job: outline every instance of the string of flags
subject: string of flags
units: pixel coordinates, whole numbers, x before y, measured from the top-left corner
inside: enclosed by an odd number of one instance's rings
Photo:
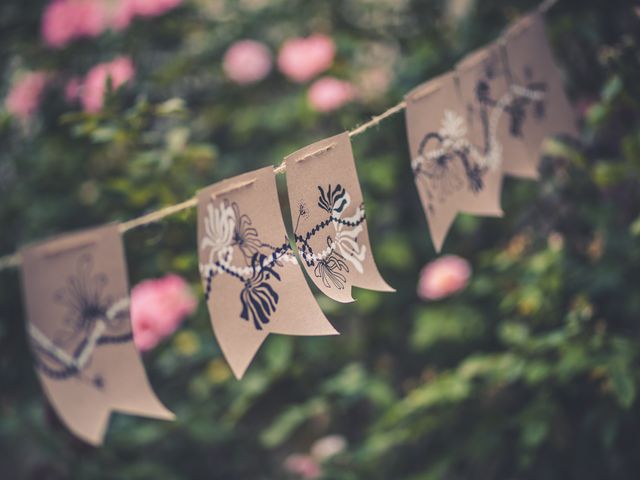
[[[278,168],[266,167],[221,181],[198,192],[194,198],[124,223],[115,223],[61,236],[23,248],[18,255],[0,259],[0,269],[21,265],[29,338],[38,377],[53,408],[72,433],[93,445],[102,444],[111,411],[169,420],[175,417],[157,398],[148,381],[139,353],[133,345],[129,311],[129,289],[122,235],[126,231],[196,206],[199,271],[215,337],[235,376],[241,379],[268,334],[316,336],[338,334],[318,305],[304,277],[303,270],[322,293],[339,302],[352,302],[351,287],[393,292],[376,267],[368,234],[365,208],[350,139],[391,115],[405,109],[412,171],[435,249],[439,251],[458,212],[484,216],[502,216],[500,197],[504,175],[533,179],[537,178],[540,143],[549,135],[577,135],[575,117],[562,88],[562,80],[547,39],[542,14],[555,2],[551,0],[515,23],[496,41],[464,58],[454,69],[415,88],[400,103],[355,130],[324,139],[287,156]],[[293,227],[292,235],[287,234],[278,199],[275,175],[285,172]]]

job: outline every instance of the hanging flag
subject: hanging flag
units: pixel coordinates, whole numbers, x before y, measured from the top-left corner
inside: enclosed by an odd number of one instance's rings
[[[491,171],[524,178],[538,178],[537,163],[529,155],[524,138],[523,128],[529,114],[534,110],[536,101],[544,101],[544,93],[534,87],[530,88],[513,83],[503,58],[502,50],[495,42],[466,57],[456,66],[461,95],[465,102],[470,141],[473,145],[478,163],[488,166]]]
[[[121,235],[116,224],[112,224],[62,237],[25,248],[21,253],[23,287],[28,317],[28,334],[38,375],[51,404],[63,422],[75,435],[94,445],[101,444],[112,411],[163,419],[174,419],[173,414],[162,405],[149,384],[140,356],[133,343],[129,311],[128,281]]]
[[[198,244],[201,276],[214,332],[223,353],[237,378],[241,378],[258,349],[269,333],[292,335],[333,335],[337,333],[322,313],[305,280],[288,239],[281,213],[273,169],[266,167],[216,184],[198,192]]]
[[[458,212],[465,212],[489,216],[502,216],[502,211],[499,205],[501,182],[501,170],[491,170],[488,165],[480,163],[477,148],[469,141],[466,110],[460,97],[454,71],[435,78],[411,91],[406,97],[406,121],[414,178],[427,219],[435,250],[440,251],[446,235]]]
[[[510,27],[502,37],[501,42],[513,90],[521,92],[520,111],[516,110],[516,115],[520,115],[521,133],[529,155],[535,165],[539,163],[541,143],[549,136],[563,134],[577,138],[578,134],[575,114],[565,94],[560,70],[555,63],[545,30],[544,19],[541,13],[536,12],[526,16]]]
[[[387,292],[394,291],[384,280],[379,273],[372,254],[365,217],[365,210],[348,131],[308,146],[290,155],[285,159],[288,191],[295,239],[302,264],[310,277],[320,290],[332,299],[342,302],[352,302],[351,290],[352,286]]]

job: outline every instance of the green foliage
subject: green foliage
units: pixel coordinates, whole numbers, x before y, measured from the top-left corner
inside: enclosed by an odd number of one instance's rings
[[[342,305],[318,296],[320,304],[342,336],[329,338],[269,337],[243,381],[234,381],[213,338],[204,302],[179,332],[143,359],[159,396],[179,417],[173,424],[125,416],[114,417],[104,448],[92,449],[72,438],[53,416],[35,379],[25,337],[18,271],[0,272],[0,465],[3,478],[177,479],[288,478],[282,464],[289,453],[306,452],[318,437],[338,433],[348,440],[347,450],[321,464],[326,479],[635,479],[640,468],[640,404],[638,400],[640,339],[640,73],[638,9],[623,0],[562,0],[547,14],[553,42],[583,127],[580,141],[551,139],[545,143],[541,182],[506,180],[502,219],[459,217],[444,248],[470,260],[474,270],[468,289],[439,302],[422,302],[415,294],[419,268],[434,256],[411,176],[402,114],[353,140],[367,207],[373,249],[384,276],[398,290],[394,295],[356,290],[357,303]],[[103,112],[88,115],[64,103],[61,84],[49,89],[40,113],[27,127],[3,112],[0,117],[0,252],[7,253],[32,240],[76,228],[125,219],[186,199],[198,189],[226,177],[270,164],[310,142],[354,126],[397,102],[411,87],[451,67],[460,56],[493,39],[509,21],[535,4],[531,1],[456,2],[351,0],[343,2],[192,0],[164,17],[138,21],[126,31],[76,42],[64,50],[49,51],[40,42],[38,29],[43,2],[10,0],[0,5],[3,40],[0,50],[4,92],[17,72],[44,68],[81,76],[95,63],[128,53],[137,67],[133,86],[111,92]],[[307,85],[292,84],[276,71],[259,84],[243,88],[225,80],[220,65],[224,50],[238,38],[259,38],[275,52],[284,39],[317,31],[327,32],[337,40],[337,60],[329,73],[358,83],[361,72],[379,66],[393,79],[387,90],[327,115],[316,113],[306,104]],[[163,223],[128,232],[125,240],[132,283],[172,271],[186,276],[198,292],[194,212],[182,212]],[[452,15],[453,7],[468,4],[461,17]]]

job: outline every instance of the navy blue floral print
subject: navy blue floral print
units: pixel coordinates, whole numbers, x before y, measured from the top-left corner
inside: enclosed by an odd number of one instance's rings
[[[321,186],[318,186],[320,193],[318,204],[321,208],[331,214],[336,213],[340,214],[348,204],[348,201],[345,189],[338,183],[334,189],[329,185],[326,193]]]
[[[240,300],[242,304],[242,309],[240,317],[248,321],[252,321],[257,330],[262,330],[262,325],[269,323],[271,315],[275,312],[279,300],[279,296],[268,281],[272,278],[280,281],[281,277],[270,264],[267,256],[259,253],[255,253],[251,260],[251,265],[253,272],[250,278],[244,280],[244,287],[240,294]]]

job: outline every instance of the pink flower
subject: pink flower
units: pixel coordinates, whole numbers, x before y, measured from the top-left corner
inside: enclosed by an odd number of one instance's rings
[[[469,280],[471,273],[471,268],[468,262],[464,259],[460,257],[452,255],[446,255],[429,263],[422,269],[418,286],[418,294],[421,298],[431,300],[439,299],[448,296],[465,288]]]
[[[310,455],[302,454],[292,454],[285,459],[284,466],[285,470],[302,478],[307,479],[316,479],[320,477],[322,472],[318,463]]]
[[[18,82],[12,86],[5,100],[5,106],[9,112],[24,121],[28,120],[35,112],[39,105],[42,94],[48,80],[48,75],[43,72],[30,72],[21,77]]]
[[[109,19],[109,14],[106,4],[101,0],[53,0],[46,8],[43,15],[41,28],[43,38],[46,44],[53,48],[60,48],[68,44],[71,40],[82,37],[94,37],[99,35],[106,29]]]
[[[65,0],[55,0],[46,7],[43,16],[41,29],[43,39],[48,46],[55,48],[59,48],[67,44],[76,34],[76,24],[75,20],[69,13],[68,2]]]
[[[84,109],[88,112],[97,112],[102,108],[109,78],[114,90],[118,88],[134,77],[134,67],[129,57],[118,57],[111,62],[99,64],[95,66],[87,73],[81,98]]]
[[[351,83],[337,79],[333,77],[324,77],[315,81],[311,86],[308,93],[308,100],[313,109],[320,112],[328,112],[336,109],[355,98],[355,89]]]
[[[72,77],[72,78],[68,80],[65,86],[65,100],[69,103],[73,103],[80,99],[81,92],[82,86],[82,82],[80,78],[76,77]]]
[[[293,38],[285,41],[280,50],[278,57],[278,66],[282,73],[294,81],[300,83],[307,81],[330,68],[334,60],[335,52],[335,42],[329,37],[322,34],[316,34],[306,38]]]
[[[184,279],[176,274],[169,274],[162,278],[146,280],[136,285],[131,291],[131,320],[135,343],[139,350],[144,351],[152,349],[164,338],[172,334],[178,327],[184,318],[193,313],[197,305],[197,301]]]
[[[271,69],[272,63],[271,54],[265,45],[259,42],[251,40],[242,40],[236,42],[229,47],[224,56],[223,63],[223,68],[227,76],[233,81],[239,84],[248,84],[257,82],[267,76]]]
[[[76,19],[76,37],[97,37],[107,28],[109,17],[105,2],[98,0],[67,0],[72,9],[72,14]]]
[[[135,0],[118,0],[112,6],[110,24],[111,28],[117,31],[121,31],[128,27],[136,15],[135,6]]]

